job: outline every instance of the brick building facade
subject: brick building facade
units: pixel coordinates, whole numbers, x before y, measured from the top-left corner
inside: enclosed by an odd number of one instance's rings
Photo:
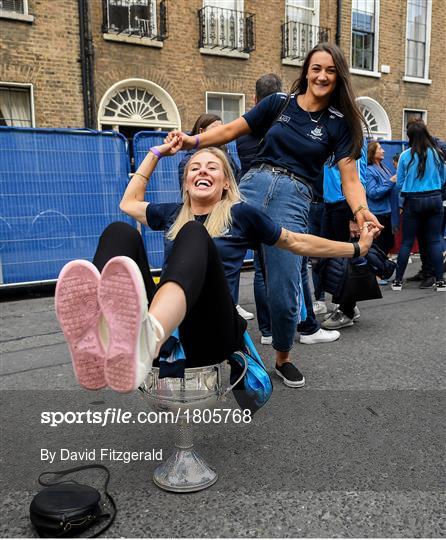
[[[0,0],[0,123],[44,127],[74,127],[115,128],[129,136],[142,129],[190,129],[198,115],[207,110],[222,113],[226,122],[252,107],[255,80],[263,73],[276,72],[283,78],[285,89],[299,76],[302,57],[318,40],[338,40],[350,63],[354,86],[372,132],[376,137],[398,139],[403,138],[405,121],[412,115],[424,116],[433,134],[446,139],[446,65],[442,60],[445,44],[446,13],[442,0],[343,0],[128,0]]]

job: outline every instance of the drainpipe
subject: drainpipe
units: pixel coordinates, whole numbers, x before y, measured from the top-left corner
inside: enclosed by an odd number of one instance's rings
[[[90,23],[88,5],[88,0],[78,0],[79,24],[80,50],[80,57],[82,81],[82,91],[84,110],[84,121],[85,127],[96,129],[96,108],[94,86],[94,53],[92,37],[90,29]]]
[[[336,37],[335,39],[336,45],[340,46],[341,38],[341,28],[342,8],[342,0],[337,0],[337,10],[336,31]]]

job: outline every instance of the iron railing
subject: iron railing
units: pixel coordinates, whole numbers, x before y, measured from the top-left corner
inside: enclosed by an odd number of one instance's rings
[[[216,49],[248,53],[255,50],[255,18],[254,14],[211,6],[206,6],[198,10],[199,24],[199,48]]]
[[[167,11],[166,0],[103,0],[103,33],[110,33],[119,34],[162,41],[167,38]]]
[[[304,60],[309,51],[317,44],[321,42],[329,41],[330,37],[330,29],[295,21],[289,20],[282,25],[282,58],[293,60]]]

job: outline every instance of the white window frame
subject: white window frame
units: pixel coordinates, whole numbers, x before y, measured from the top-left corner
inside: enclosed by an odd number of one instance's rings
[[[422,119],[426,124],[427,122],[427,117],[428,113],[426,109],[407,108],[403,108],[402,115],[402,140],[407,140],[406,127],[405,113],[410,112],[417,112],[422,113]]]
[[[241,93],[218,92],[212,91],[205,91],[205,97],[206,113],[208,113],[208,97],[235,97],[239,98],[239,117],[245,113],[245,94]],[[223,117],[221,121],[224,121]]]
[[[351,67],[349,70],[351,74],[376,78],[381,78],[381,73],[378,69],[379,61],[379,34],[380,4],[380,0],[375,0],[375,9],[374,22],[375,20],[374,37],[375,41],[374,45],[373,66],[373,70],[370,71]],[[352,38],[353,26],[353,3],[351,4],[350,31],[350,66],[352,63],[352,56],[353,58],[352,50],[353,42]]]
[[[313,20],[312,25],[319,27],[320,23],[320,0],[314,0],[313,8],[303,6],[299,6],[299,9],[301,9],[313,12]],[[302,66],[305,60],[300,60],[298,59],[294,60],[289,58],[282,58],[282,65],[298,66]],[[285,0],[284,4],[285,10],[285,22],[289,22],[288,13],[288,4],[290,3]]]
[[[432,0],[427,0],[426,27],[425,57],[424,76],[420,78],[406,75],[407,71],[407,50],[408,48],[407,39],[409,28],[409,10],[408,8],[409,0],[406,0],[406,23],[405,46],[405,64],[404,75],[402,79],[403,81],[411,83],[426,84],[431,85],[432,81],[429,77],[430,50],[431,36],[432,7]]]
[[[35,127],[35,118],[34,95],[33,83],[19,83],[3,81],[0,80],[0,87],[8,87],[13,88],[11,87],[22,88],[28,88],[29,90],[31,109],[31,127]]]
[[[34,16],[30,15],[28,11],[28,0],[23,0],[23,13],[0,9],[0,18],[26,22],[32,23],[34,20]]]

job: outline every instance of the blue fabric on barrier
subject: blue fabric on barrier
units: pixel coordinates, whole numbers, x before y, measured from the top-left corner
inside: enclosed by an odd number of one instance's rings
[[[181,151],[167,159],[161,159],[154,172],[148,185],[147,194],[147,200],[152,203],[181,202],[181,195],[178,184],[178,166],[187,151]],[[157,270],[162,268],[164,257],[164,246],[163,233],[158,231],[153,231],[147,227],[143,227],[143,237],[148,254],[150,267]],[[135,161],[135,169],[138,167],[146,155],[150,147],[162,144],[167,132],[157,131],[142,131],[135,135],[133,141]],[[231,142],[226,146],[231,156],[236,162],[239,167],[241,165],[237,154],[235,142]],[[253,254],[250,249],[247,253],[247,259],[253,259]]]
[[[129,164],[125,138],[117,133],[70,129],[52,129],[0,127],[0,260],[3,284],[11,284],[56,279],[63,265],[70,260],[79,258],[92,260],[99,237],[105,227],[113,221],[122,220],[135,225],[134,221],[123,214],[119,209],[119,202],[128,180]]]

